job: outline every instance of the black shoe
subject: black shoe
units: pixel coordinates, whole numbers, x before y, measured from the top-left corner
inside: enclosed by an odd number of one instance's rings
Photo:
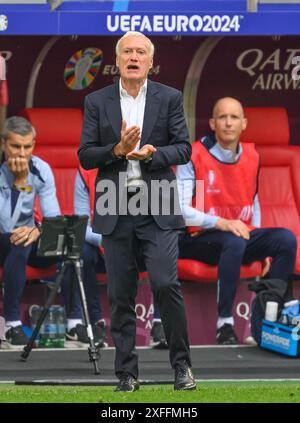
[[[128,373],[124,373],[120,378],[120,380],[116,388],[115,389],[116,392],[133,392],[139,390],[139,381]]]
[[[184,363],[175,367],[175,377],[174,390],[195,390],[196,388],[196,384],[191,368],[186,364],[188,363]]]
[[[67,341],[77,341],[83,343],[89,343],[88,335],[87,334],[87,330],[85,326],[81,324],[77,324],[76,327],[72,328],[70,331],[66,332],[66,337]]]
[[[216,331],[216,339],[218,344],[221,345],[237,345],[238,343],[238,339],[235,333],[232,325],[226,323]]]
[[[20,346],[21,345],[25,345],[28,343],[29,339],[25,334],[21,325],[15,327],[11,327],[6,333],[6,340],[12,345]]]
[[[100,348],[109,346],[108,345],[107,342],[106,327],[104,322],[102,321],[101,321],[92,326],[92,327],[94,339],[95,344]]]
[[[163,326],[161,322],[154,322],[150,333],[151,338],[150,340],[150,344],[153,348],[162,349],[168,349],[167,341],[166,340],[164,331]]]

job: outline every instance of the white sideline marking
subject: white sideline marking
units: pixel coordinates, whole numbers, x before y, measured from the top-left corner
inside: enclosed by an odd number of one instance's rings
[[[233,349],[240,348],[252,348],[257,346],[251,345],[195,345],[189,347],[192,349],[209,349],[216,348],[220,349],[224,348],[228,349],[229,348]],[[54,351],[58,352],[73,351],[81,351],[88,350],[88,344],[87,346],[79,347],[52,348],[33,348],[31,352]],[[19,347],[3,348],[0,347],[0,353],[5,352],[23,352],[23,346]],[[153,350],[154,348],[147,346],[136,347],[137,350]],[[100,349],[100,352],[108,350],[115,350],[115,347],[106,347]]]
[[[211,348],[209,349],[215,348],[219,349],[226,348],[226,349],[249,348],[258,347],[254,345],[249,345],[241,344],[239,345],[193,345],[189,347],[192,349],[206,349]],[[80,351],[87,350],[89,346],[88,345],[81,347],[76,347],[54,348],[33,348],[31,352],[50,351],[54,351],[58,352],[67,351]],[[2,352],[23,351],[23,346],[18,347],[10,348],[0,348],[0,353]],[[148,346],[139,346],[135,349],[142,350],[153,350],[153,348]],[[115,350],[115,347],[106,347],[100,349],[100,351],[111,350]]]
[[[210,383],[219,383],[230,382],[232,383],[249,382],[299,382],[300,380],[299,378],[279,378],[275,379],[195,379],[197,383],[203,384]],[[0,381],[0,385],[3,384],[15,384],[16,381],[12,380],[7,380],[9,381]],[[35,380],[35,382],[39,382],[37,384],[42,382],[44,383],[49,382],[53,382],[53,380],[51,379],[44,379],[42,380]],[[70,379],[67,381],[78,381],[78,383],[82,383],[86,380],[76,379]],[[118,381],[115,379],[113,380],[109,380],[103,379],[103,382],[108,383],[108,382],[113,383],[111,382],[115,383]],[[170,380],[170,384],[174,382]]]
[[[196,382],[203,383],[213,383],[218,382],[216,383],[229,382],[239,383],[242,382],[281,382],[292,381],[299,382],[300,380],[299,378],[273,378],[275,379],[269,378],[252,378],[250,379],[196,379],[195,378]]]

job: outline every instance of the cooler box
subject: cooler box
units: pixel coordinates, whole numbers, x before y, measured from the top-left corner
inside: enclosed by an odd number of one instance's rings
[[[270,350],[292,357],[298,357],[300,354],[299,340],[300,336],[300,328],[295,326],[289,326],[285,325],[275,322],[271,322],[267,320],[262,320],[262,330],[260,347]]]

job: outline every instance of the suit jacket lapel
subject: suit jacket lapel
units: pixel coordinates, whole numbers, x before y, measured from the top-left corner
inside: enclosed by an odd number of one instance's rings
[[[144,117],[142,134],[140,146],[142,146],[146,144],[150,136],[159,113],[160,96],[158,91],[155,85],[152,81],[148,80]],[[105,104],[105,108],[108,120],[113,128],[117,140],[119,140],[120,136],[122,121],[122,117],[120,101],[119,82],[117,82],[112,88],[110,95],[109,95]]]
[[[120,140],[121,127],[122,123],[122,117],[120,101],[119,85],[118,81],[112,88],[110,95],[109,95],[105,104],[105,108],[107,116],[107,118],[111,125],[113,129],[116,136],[117,140]]]
[[[148,79],[146,99],[143,126],[141,141],[140,146],[141,147],[147,143],[149,138],[151,134],[155,123],[158,117],[159,112],[160,108],[159,106],[160,102],[160,96],[158,91],[155,85],[152,81]]]

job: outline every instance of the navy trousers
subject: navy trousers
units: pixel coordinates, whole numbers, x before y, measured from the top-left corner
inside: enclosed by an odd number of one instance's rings
[[[0,263],[3,268],[4,300],[4,318],[8,321],[13,321],[20,320],[20,303],[26,281],[26,264],[41,268],[47,267],[53,264],[58,260],[54,257],[50,257],[46,258],[42,257],[37,257],[36,253],[37,249],[37,242],[25,247],[22,245],[16,246],[10,242],[10,233],[0,234]]]
[[[187,325],[183,299],[180,289],[180,284],[177,277],[178,241],[178,230],[161,230],[151,216],[132,216],[128,215],[119,217],[117,224],[112,234],[103,236],[103,244],[105,251],[105,261],[109,280],[108,288],[111,316],[111,333],[116,347],[115,368],[116,375],[119,377],[126,372],[137,378],[138,374],[138,362],[135,348],[136,328],[135,299],[137,288],[137,279],[138,273],[137,258],[141,250],[154,294],[157,300],[165,333],[169,348],[171,367],[184,363],[191,364],[187,331]]]
[[[186,259],[193,259],[214,265],[218,265],[219,293],[218,298],[218,312],[220,317],[228,317],[232,316],[232,311],[236,290],[237,283],[240,278],[240,268],[242,264],[248,264],[255,261],[260,261],[267,257],[272,257],[272,263],[270,271],[270,278],[287,280],[294,270],[297,245],[296,239],[292,232],[286,229],[280,228],[259,228],[251,231],[249,240],[245,240],[229,232],[225,232],[217,230],[206,230],[193,237],[186,233],[180,240],[179,245],[179,257]]]

